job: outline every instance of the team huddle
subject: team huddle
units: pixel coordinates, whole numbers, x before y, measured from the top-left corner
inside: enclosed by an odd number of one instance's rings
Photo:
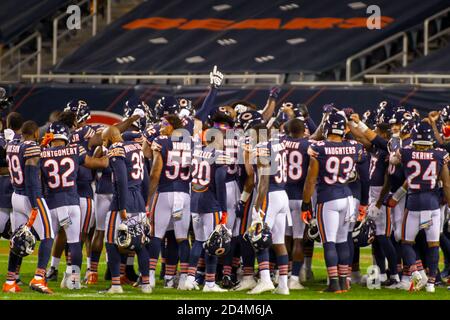
[[[224,75],[215,67],[210,74],[211,88],[201,106],[196,108],[187,98],[161,97],[153,107],[135,98],[125,103],[122,121],[112,126],[89,124],[90,110],[87,101],[71,100],[42,131],[34,121],[25,121],[16,111],[8,114],[5,129],[0,137],[0,236],[11,240],[7,276],[3,292],[21,292],[20,268],[23,259],[32,254],[38,242],[38,259],[35,273],[29,284],[31,289],[44,294],[52,294],[47,281],[57,281],[61,256],[65,255],[66,265],[60,284],[62,288],[77,290],[98,283],[98,266],[104,248],[107,265],[105,279],[112,281],[105,294],[123,293],[123,284],[138,287],[145,293],[151,293],[156,283],[156,268],[160,260],[164,287],[180,290],[201,290],[205,292],[244,291],[253,295],[269,291],[287,296],[291,290],[305,289],[301,283],[313,279],[312,260],[315,242],[323,244],[328,283],[325,292],[343,293],[353,285],[366,283],[359,269],[360,248],[371,245],[374,263],[379,269],[375,281],[385,288],[415,291],[424,289],[431,294],[446,275],[438,269],[440,247],[447,262],[450,258],[450,241],[447,230],[447,205],[450,198],[450,180],[446,139],[450,139],[450,106],[422,117],[415,109],[382,102],[361,117],[350,108],[339,109],[332,104],[324,105],[321,123],[316,126],[305,105],[286,102],[275,112],[280,88],[272,88],[262,111],[246,100],[218,106],[215,99]],[[86,275],[81,275],[84,246],[86,254]],[[137,258],[138,272],[133,269]]]

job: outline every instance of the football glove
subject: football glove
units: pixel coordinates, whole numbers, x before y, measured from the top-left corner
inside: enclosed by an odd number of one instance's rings
[[[301,207],[301,214],[302,220],[305,224],[309,224],[312,218],[312,207],[311,202],[306,203],[306,202],[303,201]]]
[[[367,212],[368,205],[367,207],[367,205],[359,205],[358,212],[359,210],[358,218],[357,216],[357,221],[363,221],[366,216]]]
[[[9,142],[13,140],[15,134],[13,130],[8,128],[4,130],[4,136],[6,141]]]
[[[393,208],[397,205],[398,202],[390,196],[387,200],[386,202],[388,207]]]
[[[275,86],[270,89],[269,97],[275,99],[277,99],[279,94],[281,90],[279,87]]]
[[[210,82],[213,87],[217,88],[220,86],[221,86],[223,79],[223,74],[219,71],[217,70],[217,66],[215,65],[212,71],[211,73],[210,71]]]
[[[259,222],[263,223],[262,222],[262,221],[265,215],[265,213],[260,209],[257,211],[255,207],[253,207],[252,216],[252,221]]]

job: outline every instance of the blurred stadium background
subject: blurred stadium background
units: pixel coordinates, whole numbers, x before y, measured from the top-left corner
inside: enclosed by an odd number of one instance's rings
[[[212,0],[198,1],[176,0],[71,0],[1,0],[0,5],[0,83],[14,99],[13,109],[44,125],[51,111],[62,108],[70,99],[85,99],[96,113],[91,121],[98,122],[114,121],[122,113],[123,103],[133,95],[153,104],[160,96],[170,93],[188,98],[197,106],[205,95],[209,72],[215,63],[226,76],[226,84],[217,98],[218,103],[244,99],[263,105],[269,88],[275,84],[283,87],[279,103],[288,101],[306,103],[317,121],[323,104],[332,102],[341,107],[351,107],[361,112],[383,100],[410,105],[424,111],[446,105],[450,100],[450,6],[448,0],[361,0],[322,0],[318,1],[268,0]],[[74,4],[80,6],[82,23],[80,30],[68,30],[66,24],[68,18],[67,7]],[[368,30],[366,8],[376,4],[381,10],[381,30]]]

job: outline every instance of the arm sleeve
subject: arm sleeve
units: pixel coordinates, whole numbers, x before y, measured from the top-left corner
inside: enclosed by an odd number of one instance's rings
[[[388,141],[384,139],[377,135],[371,142],[373,145],[380,149],[385,150],[383,151],[388,151]]]
[[[204,101],[200,109],[197,110],[194,117],[203,122],[207,121],[208,116],[214,109],[214,103],[217,93],[217,88],[211,87],[209,92]]]
[[[226,212],[227,210],[227,204],[226,183],[226,178],[227,166],[221,166],[216,169],[215,173],[216,195],[218,201],[222,212]]]
[[[111,167],[113,171],[113,182],[115,189],[117,193],[118,205],[118,210],[122,210],[126,209],[126,204],[128,189],[127,175],[127,171],[124,157],[113,157],[110,162]]]
[[[32,208],[37,208],[37,198],[40,197],[40,188],[41,184],[40,183],[39,172],[40,168],[38,166],[30,165],[25,165],[25,190],[27,197],[28,197],[31,204]]]
[[[358,164],[358,171],[360,179],[361,185],[361,195],[360,204],[363,205],[368,205],[369,191],[369,185],[370,187],[369,178],[369,167],[370,161],[369,163],[368,157],[364,157],[364,161]]]

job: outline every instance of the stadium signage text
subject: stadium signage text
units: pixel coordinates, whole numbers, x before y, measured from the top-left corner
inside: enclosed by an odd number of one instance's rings
[[[145,29],[167,30],[169,29],[188,30],[203,29],[213,31],[218,31],[238,29],[243,30],[247,29],[262,30],[288,30],[311,29],[329,29],[336,28],[340,29],[367,28],[367,17],[340,18],[334,17],[310,18],[294,18],[282,25],[282,20],[277,18],[248,19],[240,21],[210,18],[204,19],[195,19],[191,20],[180,18],[150,17],[152,18],[136,19],[122,26],[126,30]],[[380,16],[380,26],[383,28],[392,23],[394,19],[387,16]]]

